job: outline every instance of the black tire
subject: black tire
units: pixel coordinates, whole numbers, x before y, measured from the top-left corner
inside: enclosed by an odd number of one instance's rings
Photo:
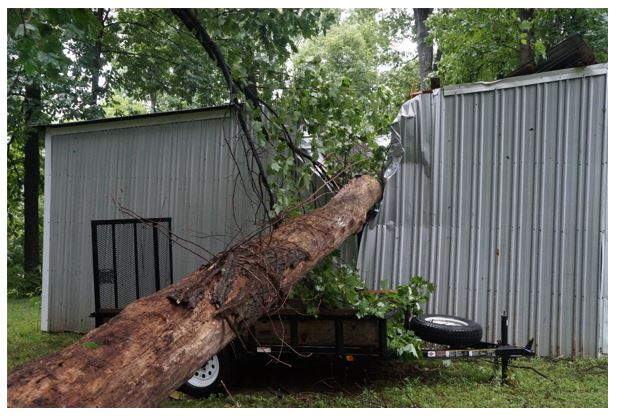
[[[222,380],[228,388],[233,382],[235,361],[234,355],[228,348],[224,348],[199,369],[195,371],[194,376],[177,389],[186,394],[196,397],[205,397],[215,393],[224,391]]]
[[[454,316],[435,314],[430,314],[426,315],[422,315],[412,318],[409,324],[409,328],[420,338],[426,341],[454,347],[469,347],[478,344],[481,340],[483,331],[481,325],[469,319]]]

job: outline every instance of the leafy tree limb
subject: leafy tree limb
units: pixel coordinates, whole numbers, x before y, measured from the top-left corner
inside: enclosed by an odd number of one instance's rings
[[[238,81],[233,78],[231,70],[218,46],[211,38],[201,23],[192,11],[188,9],[171,9],[172,13],[177,17],[196,38],[203,47],[209,56],[217,65],[225,79],[230,92],[232,102],[237,111],[237,117],[241,128],[246,138],[259,171],[259,175],[262,185],[268,194],[269,202],[268,211],[272,210],[275,204],[275,198],[268,182],[268,179],[251,133],[247,123],[246,116],[247,112],[244,103],[238,100],[237,95],[239,92],[241,85]],[[251,99],[252,97],[247,88],[244,88],[244,93]]]

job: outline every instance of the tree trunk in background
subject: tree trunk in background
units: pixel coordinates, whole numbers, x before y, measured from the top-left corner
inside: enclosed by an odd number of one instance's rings
[[[526,67],[528,73],[533,73],[535,68],[535,64],[533,50],[534,35],[532,26],[528,29],[524,29],[523,31],[526,35],[526,44],[520,43],[519,67]],[[534,9],[518,9],[519,16],[519,20],[522,22],[527,21],[531,22],[533,18],[534,14]]]
[[[29,125],[39,123],[41,115],[41,93],[40,86],[35,82],[26,87],[23,107],[24,119],[26,126],[26,139],[24,149],[24,270],[28,273],[35,273],[40,266],[39,247],[39,204],[40,170],[39,133],[38,129],[29,127]]]
[[[152,91],[149,94],[149,100],[151,113],[155,113],[157,110],[157,96],[156,92]]]
[[[381,186],[374,178],[366,176],[353,179],[327,204],[311,213],[284,221],[272,234],[239,244],[175,284],[129,305],[117,316],[67,348],[18,368],[8,376],[8,406],[13,407],[133,407],[156,406],[172,391],[189,378],[193,372],[236,337],[236,329],[242,329],[280,305],[295,283],[349,236],[362,228],[368,211],[381,196]]]
[[[426,20],[433,10],[432,8],[415,8],[414,10],[416,33],[416,39],[419,62],[420,76],[420,87],[422,91],[429,86],[427,79],[433,68],[432,64],[433,58],[433,49],[432,45],[427,43],[428,31],[426,25]]]
[[[101,26],[100,30],[97,34],[93,50],[93,56],[91,74],[91,91],[90,104],[93,108],[97,108],[97,103],[99,96],[100,88],[99,84],[100,80],[100,75],[102,66],[102,62],[101,58],[103,45],[103,38],[105,34],[105,25],[110,9],[98,8],[95,14]]]
[[[433,71],[438,71],[438,67],[441,59],[442,57],[442,52],[440,48],[438,48],[435,55],[433,62]]]

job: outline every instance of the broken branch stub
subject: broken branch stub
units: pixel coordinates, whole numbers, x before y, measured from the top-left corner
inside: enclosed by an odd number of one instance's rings
[[[237,329],[247,327],[264,314],[276,310],[297,281],[352,234],[361,230],[368,211],[381,197],[381,185],[369,175],[353,179],[327,204],[311,213],[287,220],[270,235],[238,245],[233,250],[217,255],[210,264],[200,268],[178,282],[150,296],[135,301],[109,322],[90,332],[77,342],[63,350],[29,363],[13,371],[8,377],[8,406],[13,407],[135,407],[156,406],[174,389],[189,378],[193,372],[235,337]]]

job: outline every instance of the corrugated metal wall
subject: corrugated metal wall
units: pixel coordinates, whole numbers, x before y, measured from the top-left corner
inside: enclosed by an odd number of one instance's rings
[[[46,192],[44,278],[43,329],[53,331],[86,331],[94,327],[94,319],[88,317],[94,310],[93,275],[90,220],[104,220],[125,218],[114,204],[113,199],[144,217],[172,217],[172,232],[184,238],[197,242],[214,254],[219,252],[239,230],[247,232],[255,227],[252,223],[256,211],[242,190],[241,176],[247,178],[247,172],[238,173],[228,146],[235,150],[237,158],[244,163],[245,157],[237,135],[237,129],[231,118],[225,116],[175,123],[169,122],[145,126],[117,128],[107,122],[88,132],[57,134],[51,128],[46,141]],[[175,281],[206,261],[173,244],[173,268]]]
[[[377,287],[380,279],[388,279],[393,286],[407,281],[411,276],[420,275],[436,284],[436,290],[427,307],[428,312],[461,315],[481,322],[486,340],[500,339],[500,315],[505,309],[510,317],[510,340],[522,344],[534,336],[540,355],[594,355],[607,351],[607,317],[606,226],[607,180],[606,65],[582,68],[508,79],[492,84],[476,84],[452,87],[417,97],[405,105],[395,129],[400,134],[405,155],[396,173],[386,181],[384,197],[379,214],[365,229],[358,262],[362,275],[371,287]]]

